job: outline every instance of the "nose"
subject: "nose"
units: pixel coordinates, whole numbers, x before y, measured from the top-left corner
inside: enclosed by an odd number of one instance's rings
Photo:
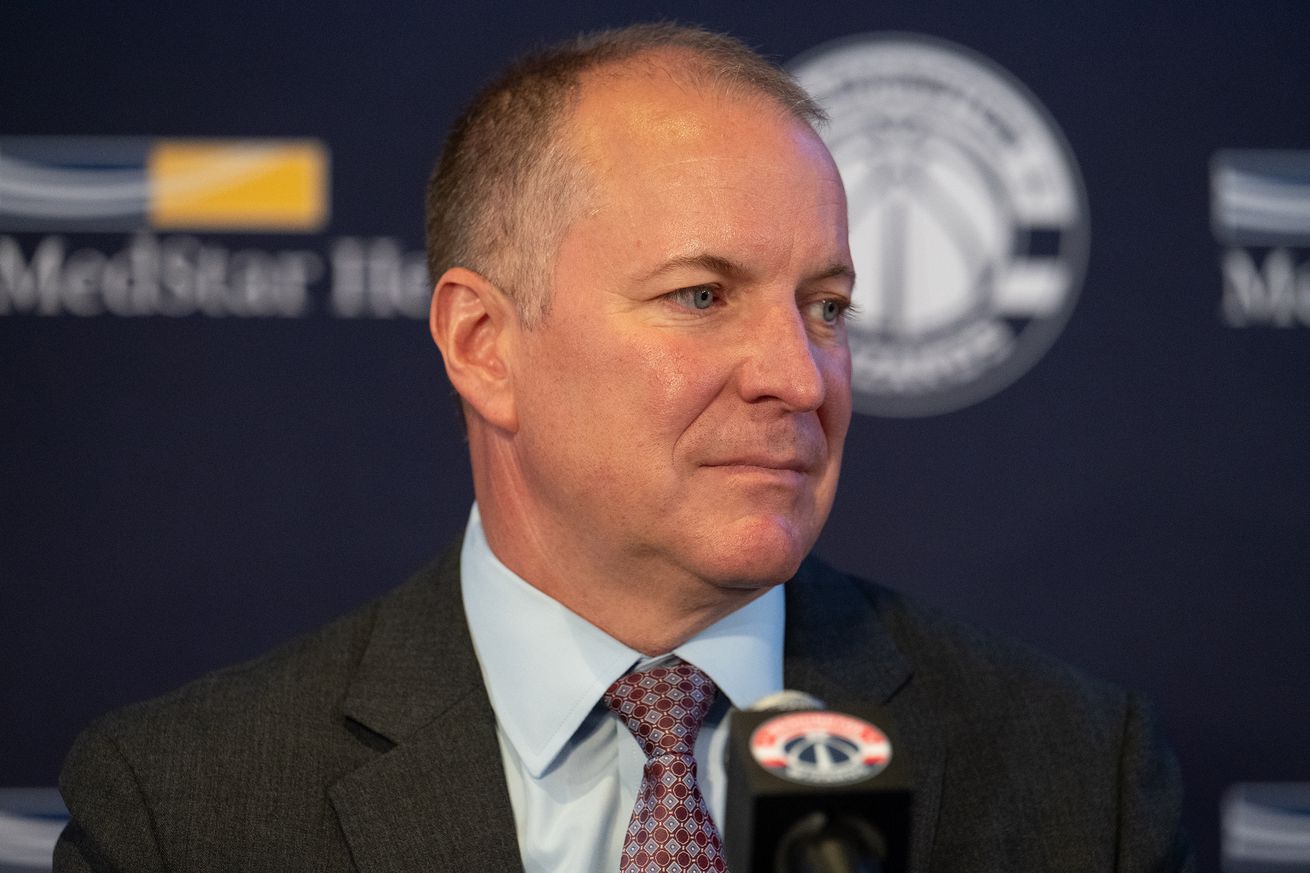
[[[827,388],[821,363],[824,351],[816,347],[807,329],[803,315],[795,306],[771,307],[750,329],[739,370],[739,391],[744,400],[751,402],[777,400],[790,411],[806,412],[818,409],[825,400]]]

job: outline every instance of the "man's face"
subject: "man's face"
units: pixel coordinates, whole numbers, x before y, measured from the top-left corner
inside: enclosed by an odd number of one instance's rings
[[[565,235],[555,260],[550,305],[544,321],[519,333],[513,376],[518,425],[513,454],[526,499],[547,519],[541,537],[588,565],[654,584],[668,576],[721,588],[759,588],[788,579],[815,541],[832,505],[850,413],[850,359],[842,313],[849,301],[852,281],[844,194],[837,170],[819,138],[805,125],[766,102],[697,92],[656,77],[631,76],[587,85],[570,130],[596,185]]]

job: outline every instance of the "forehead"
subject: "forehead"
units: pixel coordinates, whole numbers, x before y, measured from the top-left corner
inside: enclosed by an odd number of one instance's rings
[[[839,174],[823,143],[811,128],[767,96],[699,86],[661,65],[604,70],[585,77],[570,127],[571,142],[591,177],[591,198],[570,235],[622,231],[641,246],[627,255],[638,256],[649,250],[665,256],[670,248],[723,246],[776,248],[783,237],[789,246],[825,250],[813,256],[830,261],[846,250],[846,207]]]
[[[670,67],[671,62],[604,68],[584,75],[567,136],[578,149],[583,160],[606,181],[632,179],[634,170],[652,171],[661,163],[685,169],[696,160],[745,161],[760,171],[777,169],[793,173],[807,169],[836,172],[828,151],[810,126],[789,112],[768,95],[741,87],[715,87]]]

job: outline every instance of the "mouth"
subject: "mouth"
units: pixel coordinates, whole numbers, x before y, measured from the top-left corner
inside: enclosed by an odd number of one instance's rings
[[[779,473],[792,473],[804,475],[810,472],[815,465],[801,458],[757,456],[745,456],[715,461],[704,466],[715,469],[748,471],[755,470]]]
[[[820,474],[826,469],[829,456],[828,447],[817,428],[798,425],[788,427],[762,427],[751,431],[724,434],[703,444],[705,450],[701,456],[701,466],[725,473],[736,472],[786,481],[804,480]]]

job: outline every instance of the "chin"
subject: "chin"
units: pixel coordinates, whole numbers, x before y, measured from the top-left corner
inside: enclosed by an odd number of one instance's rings
[[[754,517],[741,520],[713,544],[713,554],[705,556],[703,564],[707,571],[703,576],[725,587],[760,588],[780,584],[792,578],[817,538],[817,526],[799,524],[793,519],[773,517]]]

